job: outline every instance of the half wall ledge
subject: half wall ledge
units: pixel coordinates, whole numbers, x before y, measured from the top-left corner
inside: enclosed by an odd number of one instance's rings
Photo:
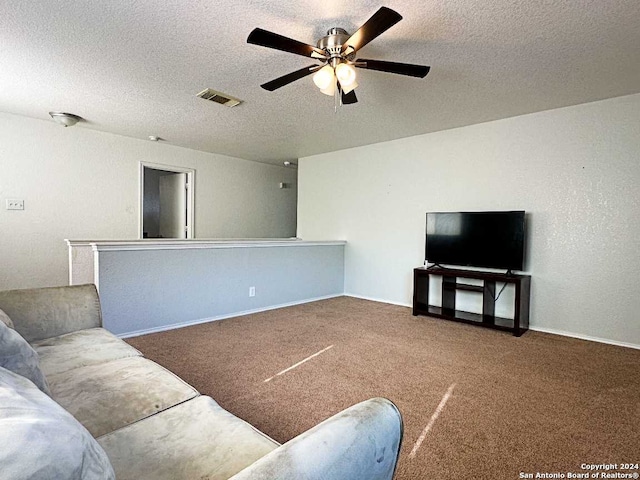
[[[100,293],[105,328],[120,336],[129,336],[159,331],[337,296],[344,294],[344,253],[345,241],[306,241],[298,239],[251,239],[163,240],[147,240],[115,241],[67,240],[69,251],[69,284],[95,283]]]

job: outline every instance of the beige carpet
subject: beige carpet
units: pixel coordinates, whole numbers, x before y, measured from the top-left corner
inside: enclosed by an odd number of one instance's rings
[[[425,317],[413,317],[409,308],[344,297],[332,299],[129,339],[129,343],[186,380],[204,394],[212,396],[222,406],[282,443],[335,413],[368,397],[383,396],[393,400],[404,415],[405,433],[396,479],[518,479],[524,473],[586,472],[580,466],[585,463],[640,462],[640,351],[530,331],[518,338],[502,332]],[[331,348],[295,368],[264,382],[269,378],[333,344]],[[413,457],[410,453],[430,422],[431,426]]]

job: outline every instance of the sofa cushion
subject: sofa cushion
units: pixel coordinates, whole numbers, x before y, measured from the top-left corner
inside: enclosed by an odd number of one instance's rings
[[[40,358],[40,366],[46,377],[57,374],[76,368],[103,363],[113,360],[134,356],[141,356],[140,352],[103,328],[93,328],[78,331],[47,339],[38,341],[32,344]]]
[[[134,356],[95,365],[80,367],[48,377],[53,399],[68,411],[77,419],[96,437],[113,431],[197,396],[198,392],[178,377],[154,362],[142,357]]]
[[[39,366],[39,358],[36,352],[18,332],[13,329],[8,327],[4,322],[0,322],[0,366],[25,377],[30,380],[45,393],[50,394],[49,388],[46,380]]]
[[[6,480],[30,479],[35,480],[55,479],[82,480],[107,480],[115,479],[115,474],[104,451],[84,427],[67,412],[41,391],[31,381],[0,367],[0,451],[1,479]]]
[[[1,309],[0,310],[0,321],[1,321],[8,327],[13,329],[14,325],[10,317]]]
[[[263,434],[247,423],[223,409],[210,397],[200,396],[141,421],[98,438],[99,442],[109,457],[119,480],[188,480],[205,478],[209,480],[227,479],[279,446],[276,442]]]
[[[29,342],[49,338],[83,329],[100,327],[102,325],[100,305],[95,285],[73,285],[75,286],[53,287],[0,291],[0,306],[11,318],[17,331]]]

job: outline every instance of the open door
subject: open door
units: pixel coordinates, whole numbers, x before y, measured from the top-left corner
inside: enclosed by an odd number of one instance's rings
[[[141,163],[141,194],[140,198],[141,228],[140,232],[141,238],[163,238],[184,239],[193,238],[193,179],[194,171],[185,169],[175,170],[171,167]]]

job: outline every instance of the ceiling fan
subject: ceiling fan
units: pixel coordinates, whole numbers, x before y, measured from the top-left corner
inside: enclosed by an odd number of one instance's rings
[[[333,96],[343,104],[355,104],[357,100],[354,90],[358,85],[356,81],[356,72],[354,67],[422,78],[428,74],[430,67],[419,65],[367,59],[356,59],[357,51],[401,20],[402,16],[387,7],[382,7],[351,36],[343,28],[331,28],[326,35],[318,40],[316,47],[298,41],[260,28],[255,28],[250,34],[247,40],[248,43],[275,49],[319,60],[322,64],[314,64],[293,72],[261,85],[265,90],[272,91],[314,73],[313,80],[322,93]]]

